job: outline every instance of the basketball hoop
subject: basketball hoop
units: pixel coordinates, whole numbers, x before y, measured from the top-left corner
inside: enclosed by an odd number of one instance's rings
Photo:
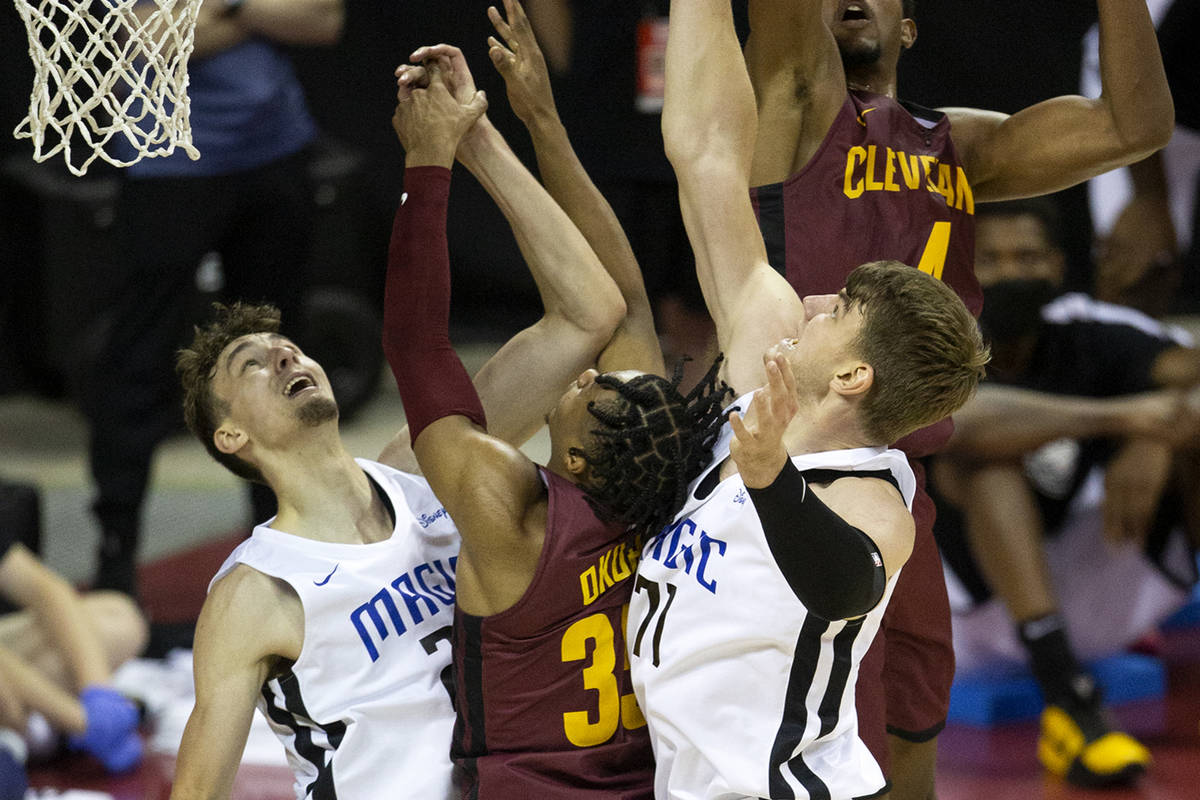
[[[33,139],[35,161],[42,162],[61,152],[71,173],[82,176],[96,157],[122,168],[148,157],[168,156],[181,146],[194,161],[200,154],[192,144],[187,93],[187,61],[192,51],[196,19],[201,0],[97,0],[98,15],[91,13],[92,0],[13,0],[26,26],[35,73],[28,116],[14,129],[14,137]],[[131,160],[122,160],[109,145],[118,136],[135,151]],[[79,166],[72,159],[72,144],[87,154]]]

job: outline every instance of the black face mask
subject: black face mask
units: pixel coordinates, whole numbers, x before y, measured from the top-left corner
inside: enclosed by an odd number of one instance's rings
[[[1013,343],[1020,339],[1036,335],[1042,326],[1041,309],[1061,293],[1060,287],[1044,279],[1017,279],[1003,281],[983,288],[983,308],[980,318],[980,326],[986,339],[997,344]]]

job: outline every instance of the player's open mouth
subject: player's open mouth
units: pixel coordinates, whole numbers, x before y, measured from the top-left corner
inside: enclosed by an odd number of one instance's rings
[[[288,397],[294,397],[304,390],[317,387],[314,380],[306,375],[296,375],[287,383],[284,389],[284,395]]]
[[[842,21],[864,21],[868,19],[868,15],[866,10],[860,3],[849,3],[843,12]]]

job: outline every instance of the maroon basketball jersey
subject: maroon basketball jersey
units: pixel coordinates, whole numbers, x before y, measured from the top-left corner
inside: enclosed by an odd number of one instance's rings
[[[634,697],[623,635],[640,547],[620,526],[599,522],[577,485],[542,469],[549,493],[545,539],[535,576],[520,602],[501,613],[482,618],[456,611],[454,645],[457,720],[452,750],[464,797],[498,800],[605,798],[628,800],[652,797],[654,763],[646,723]]]
[[[950,135],[950,123],[946,115],[867,92],[851,92],[816,153],[802,169],[783,182],[750,190],[771,264],[783,273],[800,296],[837,293],[854,267],[867,262],[893,259],[921,269],[950,285],[976,317],[982,308],[982,293],[974,274],[974,197]],[[908,436],[902,446],[912,455],[925,455],[943,445],[953,427],[945,421]]]

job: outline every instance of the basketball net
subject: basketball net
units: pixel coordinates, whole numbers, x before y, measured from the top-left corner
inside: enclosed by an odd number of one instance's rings
[[[193,37],[200,0],[96,0],[97,14],[91,13],[92,0],[13,0],[26,26],[35,73],[28,116],[14,129],[14,137],[33,139],[35,161],[42,162],[61,152],[71,173],[82,176],[96,157],[122,168],[148,157],[168,156],[181,146],[193,161],[201,156],[192,144],[187,91],[187,62],[193,48]],[[118,136],[132,147],[133,158],[124,161],[109,145]]]

